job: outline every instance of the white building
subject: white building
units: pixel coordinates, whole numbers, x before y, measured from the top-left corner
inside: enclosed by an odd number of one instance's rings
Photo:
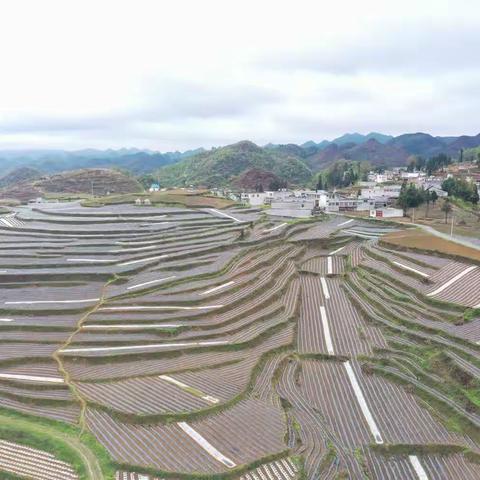
[[[335,212],[358,211],[368,211],[375,207],[375,200],[367,198],[359,197],[342,197],[335,195],[328,199],[328,202],[326,210],[329,212]]]
[[[393,178],[393,174],[383,173],[372,173],[368,174],[368,181],[377,184],[381,183],[385,183],[389,181]]]
[[[448,192],[443,190],[440,188],[433,187],[429,189],[430,192],[434,192],[436,193],[438,197],[448,197]]]
[[[398,198],[400,194],[401,189],[401,185],[394,184],[396,185],[390,185],[376,186],[372,188],[362,188],[360,197],[367,198],[385,197],[388,198]]]
[[[256,192],[245,192],[241,194],[241,199],[242,203],[247,204],[251,206],[255,206],[270,205],[274,201],[281,201],[293,196],[292,192],[286,189],[276,191]]]
[[[328,203],[328,199],[329,193],[323,190],[293,190],[293,195],[297,198],[313,201],[314,207],[321,209],[326,209]]]
[[[401,174],[401,178],[404,179],[410,179],[419,178],[420,176],[420,172],[414,172],[402,171]]]
[[[276,200],[272,201],[271,208],[265,211],[267,214],[271,216],[294,218],[307,218],[312,216],[314,211],[315,201],[301,198],[302,197],[291,197],[284,200]]]
[[[251,206],[261,206],[266,204],[266,198],[272,198],[273,195],[268,195],[274,192],[252,192],[246,193],[246,192],[241,194],[241,199],[242,203],[248,204]]]
[[[377,218],[388,218],[403,217],[403,211],[402,209],[392,208],[382,208],[378,209],[374,209],[370,210],[370,217]]]
[[[425,181],[426,173],[424,172],[412,172],[402,171],[401,176],[401,180],[406,180],[410,183],[414,183],[418,185],[420,185]]]

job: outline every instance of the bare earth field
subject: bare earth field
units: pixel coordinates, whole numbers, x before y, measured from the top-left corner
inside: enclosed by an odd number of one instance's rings
[[[476,249],[467,247],[453,242],[448,241],[418,229],[410,229],[387,234],[382,239],[383,242],[396,246],[418,249],[463,257],[474,260],[480,261],[480,251]]]
[[[480,253],[403,226],[332,216],[304,222],[273,221],[254,209],[229,208],[231,202],[181,190],[153,194],[154,206],[117,203],[112,197],[99,207],[63,202],[13,207],[0,216],[0,479],[79,480],[239,479],[244,480],[344,479],[393,480],[477,480],[480,466]]]

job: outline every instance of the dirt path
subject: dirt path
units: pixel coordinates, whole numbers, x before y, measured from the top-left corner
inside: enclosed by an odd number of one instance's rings
[[[58,363],[60,373],[63,375],[65,383],[70,389],[75,399],[79,402],[80,406],[79,425],[82,433],[86,429],[85,418],[87,405],[85,399],[81,396],[76,387],[72,382],[69,372],[65,369],[62,358],[61,351],[69,347],[75,335],[81,331],[83,324],[91,314],[97,311],[102,306],[105,301],[105,293],[107,288],[114,279],[114,278],[105,283],[102,288],[100,297],[97,303],[82,316],[77,325],[76,328],[62,345],[54,352],[53,357]]]

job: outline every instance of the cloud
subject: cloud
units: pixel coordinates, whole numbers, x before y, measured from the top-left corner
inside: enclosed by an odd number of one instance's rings
[[[454,10],[449,0],[402,0],[401,11],[394,10],[391,3],[380,0],[323,2],[304,0],[289,2],[246,0],[240,4],[217,0],[164,2],[146,0],[102,1],[85,0],[73,6],[57,0],[21,0],[0,5],[0,55],[3,64],[0,79],[0,148],[55,147],[69,148],[134,146],[162,150],[185,149],[225,144],[248,138],[258,143],[285,143],[336,137],[348,131],[381,131],[392,134],[423,130],[436,134],[478,134],[480,67],[476,61],[480,35],[480,4],[467,0],[458,0]]]
[[[369,31],[364,31],[355,36],[342,39],[336,44],[325,44],[317,46],[308,46],[302,51],[294,50],[283,52],[277,52],[267,58],[260,58],[256,61],[265,68],[307,70],[344,76],[362,73],[378,73],[391,74],[398,73],[422,76],[465,71],[478,71],[480,68],[474,60],[477,53],[480,36],[477,24],[458,25],[446,24],[441,25],[409,24],[403,25],[394,22],[389,25],[380,25]]]
[[[137,113],[142,118],[146,120],[173,120],[185,118],[195,118],[202,119],[214,117],[220,118],[225,117],[234,117],[254,112],[266,105],[278,102],[282,99],[282,95],[274,89],[258,85],[235,83],[228,81],[223,84],[213,79],[209,83],[191,82],[181,79],[168,79],[157,80],[148,85]]]

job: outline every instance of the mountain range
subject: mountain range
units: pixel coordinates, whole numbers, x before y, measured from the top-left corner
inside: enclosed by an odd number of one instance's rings
[[[461,150],[480,146],[480,135],[440,137],[419,132],[392,136],[376,132],[365,135],[358,133],[348,133],[331,141],[323,140],[319,142],[309,141],[302,144],[269,144],[262,147],[247,141],[208,150],[201,148],[184,152],[169,152],[165,153],[136,149],[102,150],[88,149],[75,151],[53,150],[0,150],[0,164],[4,175],[0,180],[0,187],[22,180],[60,172],[90,168],[112,168],[123,169],[137,176],[150,174],[159,179],[162,186],[202,185],[211,187],[218,186],[251,184],[256,175],[266,179],[274,179],[300,185],[308,182],[314,174],[343,159],[368,162],[373,166],[393,167],[406,165],[411,155],[429,157],[442,153],[455,157],[459,156]]]

